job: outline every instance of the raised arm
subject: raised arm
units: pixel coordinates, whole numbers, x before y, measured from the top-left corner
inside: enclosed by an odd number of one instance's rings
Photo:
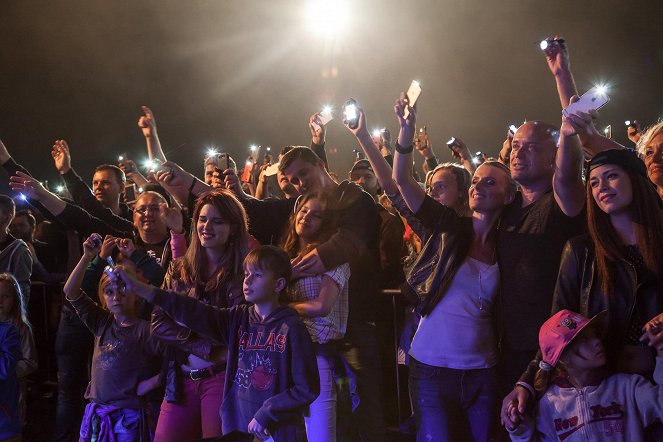
[[[325,166],[325,169],[329,170],[328,162],[325,148],[326,136],[326,125],[323,125],[320,119],[321,115],[321,112],[317,112],[309,118],[308,126],[311,134],[311,148],[322,160]]]
[[[395,149],[393,177],[409,209],[414,213],[418,211],[422,204],[425,196],[425,192],[419,185],[412,175],[412,167],[413,161],[412,156],[414,135],[416,120],[416,110],[407,104],[405,93],[401,93],[400,97],[396,102],[394,109],[400,125],[400,129]],[[404,111],[406,108],[410,111],[406,119],[404,116]]]
[[[560,131],[559,144],[556,156],[553,180],[553,189],[556,202],[565,214],[570,217],[575,217],[582,211],[585,203],[585,190],[582,178],[583,152],[577,134],[584,131],[592,119],[589,115],[580,113],[581,115],[571,115],[567,117],[562,117],[562,123]],[[577,100],[577,96],[572,98],[572,102]]]
[[[145,138],[148,155],[150,160],[156,159],[161,163],[165,163],[167,160],[161,146],[157,131],[157,127],[156,120],[153,113],[150,108],[146,106],[142,106],[142,110],[144,115],[139,118],[138,122],[138,126],[141,130]]]
[[[355,136],[366,157],[370,163],[372,168],[376,175],[380,187],[389,195],[393,195],[399,192],[397,185],[392,176],[392,169],[381,152],[373,141],[367,127],[366,116],[364,110],[358,107],[358,111],[359,115],[357,129],[352,129],[347,126],[349,131]]]

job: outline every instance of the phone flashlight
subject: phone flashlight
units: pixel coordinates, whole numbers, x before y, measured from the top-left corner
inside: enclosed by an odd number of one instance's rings
[[[455,137],[452,137],[451,139],[447,141],[447,147],[452,150],[454,149],[452,148],[456,145],[456,141]]]
[[[257,147],[256,145],[251,145],[249,148],[251,152],[252,152],[256,151]]]
[[[477,151],[472,159],[473,164],[478,165],[482,164],[484,162],[483,155],[481,151]]]
[[[631,122],[630,120],[626,120],[625,123],[626,126],[631,126]]]
[[[546,50],[549,46],[549,41],[547,38],[546,40],[542,40],[540,43],[540,49],[542,50]]]
[[[63,185],[58,185],[55,190],[56,190],[57,193],[61,193],[64,192],[65,188]]]
[[[380,135],[381,131],[378,129],[374,129],[376,130],[373,130],[372,134],[374,138],[378,138]]]
[[[343,114],[349,128],[352,129],[356,129],[358,126],[358,113],[357,104],[354,99],[350,98],[346,102],[343,109]]]
[[[124,156],[120,155],[118,158],[119,163],[120,162],[124,161]]]

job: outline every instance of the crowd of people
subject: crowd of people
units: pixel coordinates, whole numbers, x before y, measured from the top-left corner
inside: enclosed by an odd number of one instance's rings
[[[477,158],[459,138],[448,144],[457,162],[439,164],[413,102],[402,92],[393,106],[399,130],[393,146],[389,131],[369,132],[366,112],[358,106],[356,121],[343,121],[357,141],[357,160],[345,179],[329,170],[325,148],[327,128],[320,112],[309,118],[310,147],[293,145],[282,148],[277,159],[251,157],[242,170],[226,153],[209,153],[200,178],[164,156],[153,112],[145,106],[138,124],[155,167],[144,174],[126,157],[118,165],[102,164],[93,169],[91,188],[72,166],[72,151],[65,140],[56,140],[50,153],[67,191],[54,193],[15,160],[0,141],[0,161],[15,193],[0,198],[0,441],[20,441],[26,421],[26,378],[37,369],[37,352],[29,308],[31,283],[38,281],[58,287],[63,296],[55,343],[58,377],[55,441],[156,441],[235,440],[314,441],[386,441],[386,364],[397,364],[396,357],[385,359],[383,329],[395,326],[382,315],[391,300],[380,293],[384,289],[399,289],[396,302],[400,363],[407,365],[412,430],[418,441],[560,440],[663,441],[663,218],[663,122],[643,130],[636,121],[626,129],[634,146],[622,146],[595,129],[596,111],[570,113],[558,122],[528,121],[506,136],[496,158]],[[563,109],[578,100],[565,41],[551,37],[544,51]],[[423,180],[412,162],[415,150],[423,157]]]

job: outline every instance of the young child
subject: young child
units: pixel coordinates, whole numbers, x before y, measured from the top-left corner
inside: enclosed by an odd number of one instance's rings
[[[22,425],[25,426],[26,422],[26,410],[27,376],[32,373],[37,369],[37,357],[36,348],[30,323],[27,318],[27,311],[26,307],[23,303],[24,298],[21,294],[19,283],[13,275],[8,273],[0,273],[0,322],[7,322],[13,325],[18,329],[20,337],[21,354],[16,363],[16,374],[19,380],[19,406]]]
[[[163,347],[155,340],[150,337],[150,323],[137,316],[137,298],[132,292],[110,283],[109,277],[104,273],[99,284],[100,298],[107,310],[94,303],[81,289],[88,265],[101,249],[101,238],[94,233],[83,244],[83,255],[64,286],[65,297],[73,306],[81,320],[95,336],[95,341],[91,372],[91,379],[85,397],[91,401],[86,407],[80,430],[80,441],[113,441],[134,442],[151,440],[144,417],[141,397],[158,386],[158,375],[145,379],[144,371],[163,351]]]
[[[663,388],[659,387],[663,380],[663,346],[657,346],[656,366],[653,376],[656,386],[640,375],[618,374],[609,374],[605,372],[606,357],[604,348],[596,328],[605,311],[589,319],[568,310],[561,310],[545,322],[540,330],[539,339],[542,356],[536,388],[542,392],[536,411],[536,417],[525,416],[520,424],[515,402],[508,406],[514,428],[507,428],[513,441],[612,441],[644,441],[644,428],[663,417]],[[659,340],[662,332],[661,326],[646,329],[650,341]]]
[[[284,251],[272,246],[261,246],[248,254],[244,262],[244,274],[243,292],[245,299],[254,305],[240,305],[230,308],[216,308],[201,303],[195,299],[158,289],[142,283],[119,267],[113,273],[115,283],[160,307],[177,321],[182,323],[196,332],[229,347],[223,402],[221,409],[222,430],[225,435],[235,430],[252,433],[262,440],[266,440],[271,436],[275,442],[306,441],[303,416],[307,408],[319,394],[319,378],[313,346],[308,332],[294,310],[279,305],[279,296],[286,288],[291,276],[290,261]]]
[[[21,439],[21,424],[19,416],[19,407],[18,403],[19,395],[19,386],[16,374],[16,365],[17,361],[20,357],[20,342],[19,333],[15,326],[9,323],[4,322],[0,322],[0,411],[0,439],[4,442],[19,442]]]

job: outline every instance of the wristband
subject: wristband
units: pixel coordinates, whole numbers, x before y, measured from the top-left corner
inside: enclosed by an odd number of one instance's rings
[[[395,144],[395,149],[398,153],[403,154],[410,154],[413,150],[413,145],[411,144],[410,146],[406,147],[401,146],[397,141]]]
[[[194,176],[191,184],[188,190],[188,193],[192,193],[192,191],[196,183],[196,179]]]
[[[534,389],[528,383],[520,381],[517,381],[515,385],[526,389],[530,394],[532,398],[535,398],[536,397]]]

